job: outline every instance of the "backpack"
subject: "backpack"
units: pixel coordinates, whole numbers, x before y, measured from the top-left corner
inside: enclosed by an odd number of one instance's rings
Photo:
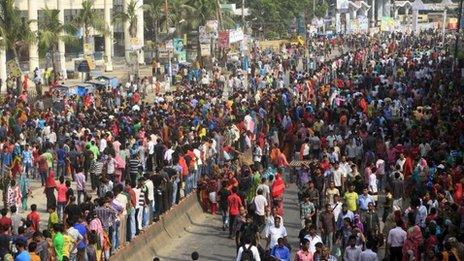
[[[254,260],[253,252],[251,250],[252,244],[248,244],[250,245],[247,247],[246,248],[244,244],[242,247],[243,249],[242,255],[240,260],[243,261],[254,261],[255,259]]]

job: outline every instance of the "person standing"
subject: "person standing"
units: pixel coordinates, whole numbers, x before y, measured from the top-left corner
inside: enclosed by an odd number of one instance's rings
[[[76,186],[77,196],[77,201],[79,205],[82,201],[81,202],[81,198],[85,197],[85,186],[86,180],[85,175],[82,169],[82,168],[78,167],[77,172],[75,175]]]
[[[229,190],[227,190],[227,181],[223,180],[225,181],[222,181],[222,186],[220,190],[218,192],[218,197],[219,209],[221,213],[222,219],[222,228],[224,232],[226,228],[229,224],[229,216],[228,212],[229,208],[228,203],[228,197],[230,194]]]
[[[335,217],[333,213],[333,209],[331,208],[330,204],[326,204],[325,207],[325,211],[321,213],[320,218],[320,228],[322,236],[322,240],[325,246],[329,247],[331,250],[333,246],[334,233],[336,229]]]
[[[57,194],[57,210],[60,220],[63,220],[63,215],[64,209],[67,203],[67,200],[66,193],[68,189],[65,184],[64,176],[60,176],[59,179],[60,184],[56,186]]]
[[[284,244],[287,244],[287,231],[285,227],[281,224],[281,217],[279,216],[275,216],[274,219],[274,226],[269,227],[266,233],[266,235],[267,241],[265,250],[271,250],[272,248],[278,244],[278,238],[282,238],[284,242]]]
[[[358,259],[360,256],[362,252],[362,248],[361,247],[356,245],[357,238],[356,235],[350,235],[348,241],[349,246],[346,247],[344,252],[343,257],[344,261],[358,261]]]
[[[254,222],[257,225],[260,232],[263,230],[265,223],[265,216],[266,212],[265,210],[268,206],[268,202],[266,198],[263,195],[263,191],[258,189],[257,194],[251,203],[255,205]]]
[[[29,196],[30,194],[31,196],[31,188],[30,186],[29,179],[26,172],[23,171],[21,174],[19,181],[19,186],[21,194],[21,200],[22,208],[23,210],[27,210],[27,200]]]
[[[358,261],[376,261],[380,260],[378,258],[377,252],[376,254],[372,249],[374,247],[374,243],[372,241],[368,240],[365,245],[365,249],[360,255],[358,259]]]
[[[400,219],[396,221],[396,227],[392,229],[388,232],[387,243],[387,244],[389,251],[390,261],[401,261],[403,257],[402,253],[402,249],[407,236],[407,232],[403,230],[403,221]]]
[[[295,256],[295,261],[313,261],[313,254],[309,249],[309,240],[305,239],[304,238],[300,250],[298,250]]]
[[[231,194],[227,197],[227,200],[229,208],[229,225],[230,223],[229,230],[229,238],[233,238],[233,233],[232,235],[233,229],[233,225],[231,224],[234,224],[235,220],[240,213],[240,207],[242,207],[242,202],[240,198],[237,193],[237,187],[233,187],[232,190]]]

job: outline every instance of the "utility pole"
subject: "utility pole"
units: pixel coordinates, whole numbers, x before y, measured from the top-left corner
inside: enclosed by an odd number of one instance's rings
[[[241,13],[242,25],[244,29],[244,34],[246,34],[245,16],[244,14],[245,6],[245,0],[242,0],[242,8]]]
[[[167,35],[169,33],[168,20],[168,2],[169,1],[165,0],[165,16],[166,20],[165,27]]]
[[[459,10],[458,23],[457,33],[454,50],[454,62],[456,66],[458,50],[458,46],[460,35],[461,22],[463,9],[463,0],[460,0]]]

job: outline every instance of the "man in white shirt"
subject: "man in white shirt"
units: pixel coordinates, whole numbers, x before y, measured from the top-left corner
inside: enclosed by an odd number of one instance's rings
[[[239,248],[236,259],[236,261],[240,261],[242,260],[242,256],[245,251],[246,250],[250,250],[253,256],[254,260],[255,261],[261,261],[259,253],[258,248],[251,243],[251,240],[246,238],[245,240],[245,244]]]
[[[407,232],[403,230],[402,225],[403,225],[403,221],[402,220],[398,220],[397,222],[396,220],[396,227],[390,230],[388,234],[387,241],[387,245],[389,246],[390,256],[390,260],[402,260],[402,249],[407,236]]]
[[[144,207],[144,210],[143,227],[145,227],[149,224],[150,224],[153,217],[154,205],[154,185],[152,181],[148,177],[144,177],[145,181],[144,180],[144,185],[142,190],[142,194],[146,194],[146,207]]]
[[[373,250],[372,252],[373,242],[369,240],[366,243],[366,248],[360,255],[358,259],[358,261],[378,261],[378,259],[377,252],[376,254]]]
[[[281,220],[280,216],[275,216],[274,219],[274,226],[272,226],[268,227],[266,234],[267,240],[266,249],[271,249],[276,245],[279,238],[284,238],[285,242],[287,239],[287,232],[286,228],[282,225],[281,224]]]
[[[362,252],[362,250],[361,246],[356,246],[356,243],[357,239],[356,235],[351,235],[348,240],[349,246],[346,247],[343,258],[346,261],[357,261],[359,258]]]
[[[253,202],[255,205],[255,221],[259,228],[261,232],[263,227],[264,229],[265,221],[265,210],[268,205],[268,201],[267,201],[266,197],[263,196],[263,191],[259,189],[258,188],[257,193],[257,194],[253,200]]]
[[[257,191],[260,190],[264,193],[262,194],[268,201],[269,203],[270,199],[270,189],[269,187],[266,183],[267,179],[264,177],[262,178],[261,179],[261,184],[257,186]]]

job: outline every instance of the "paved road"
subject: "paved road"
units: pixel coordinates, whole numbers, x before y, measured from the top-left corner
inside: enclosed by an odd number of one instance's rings
[[[194,251],[198,252],[201,260],[221,261],[226,260],[234,260],[236,256],[235,249],[235,241],[228,238],[228,231],[222,231],[221,217],[218,215],[214,216],[210,214],[205,214],[204,218],[197,224],[191,226],[186,229],[186,233],[180,238],[169,242],[165,249],[161,250],[158,256],[161,260],[172,261],[181,261],[190,260],[190,254]],[[298,234],[300,229],[299,214],[299,210],[297,200],[297,187],[293,184],[287,189],[284,200],[285,213],[284,218],[284,225],[287,229],[289,237],[288,238],[293,249],[298,248]]]

